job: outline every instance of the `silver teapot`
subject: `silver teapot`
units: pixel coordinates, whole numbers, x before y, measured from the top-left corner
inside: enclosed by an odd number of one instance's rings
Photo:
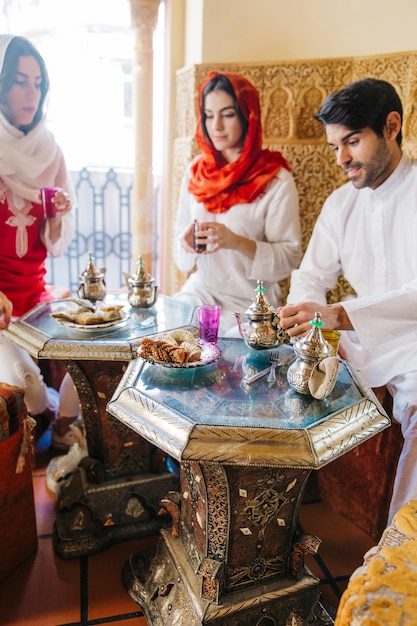
[[[105,274],[107,268],[103,267],[98,270],[94,265],[94,258],[89,251],[87,264],[85,270],[80,275],[80,284],[77,293],[80,298],[86,299],[92,302],[100,301],[104,299],[106,295],[106,291]]]
[[[311,394],[310,385],[310,380],[313,373],[322,360],[333,355],[333,347],[324,339],[320,328],[325,324],[321,320],[321,313],[315,312],[314,319],[310,321],[312,328],[305,337],[301,338],[292,345],[297,358],[289,367],[287,373],[287,380],[291,387],[298,392],[304,394]]]
[[[157,300],[157,293],[158,287],[155,283],[155,279],[145,270],[144,263],[141,255],[139,254],[137,264],[137,272],[131,275],[124,273],[125,282],[128,289],[128,300],[131,306],[135,308],[148,308],[153,306]]]
[[[256,350],[272,349],[282,344],[289,342],[289,337],[285,331],[280,328],[279,317],[276,311],[265,298],[266,289],[263,285],[263,281],[258,279],[256,290],[257,294],[254,301],[245,312],[247,323],[242,324],[240,313],[235,312],[235,316],[237,320],[239,331],[247,346]]]

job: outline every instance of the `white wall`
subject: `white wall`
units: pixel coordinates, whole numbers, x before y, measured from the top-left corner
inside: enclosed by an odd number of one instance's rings
[[[185,0],[185,65],[202,63],[203,39],[204,30],[203,21],[203,12],[205,0]]]
[[[289,0],[188,0],[187,5],[188,18],[186,22],[187,51],[184,65],[199,63],[268,61],[341,57],[346,56],[362,56],[395,52],[417,50],[417,0]],[[195,19],[199,14],[201,22],[196,23]]]

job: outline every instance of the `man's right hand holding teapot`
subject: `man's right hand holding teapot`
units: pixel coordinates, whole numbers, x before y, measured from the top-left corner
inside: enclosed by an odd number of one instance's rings
[[[303,302],[295,304],[288,304],[277,309],[281,328],[287,331],[288,335],[292,338],[298,338],[308,333],[311,329],[310,319],[312,320],[316,311],[320,311],[321,319],[327,328],[338,330],[354,330],[351,322],[344,308],[340,303],[332,304],[321,304],[313,302]],[[339,345],[339,353],[344,359],[347,356]]]

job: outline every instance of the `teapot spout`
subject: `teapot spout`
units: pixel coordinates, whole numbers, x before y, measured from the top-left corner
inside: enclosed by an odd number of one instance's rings
[[[236,312],[234,314],[236,318],[239,331],[240,334],[243,338],[244,334],[243,329],[241,321],[240,313]]]
[[[126,272],[122,272],[125,280],[126,286],[129,290],[130,285],[129,282],[130,275]]]

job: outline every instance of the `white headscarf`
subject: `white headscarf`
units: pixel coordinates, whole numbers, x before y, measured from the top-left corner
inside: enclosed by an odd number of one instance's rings
[[[4,58],[6,50],[10,42],[13,38],[15,36],[6,34],[4,35],[0,35],[0,74],[3,68]]]
[[[8,122],[4,115],[0,111],[0,176],[12,193],[14,205],[19,209],[23,206],[23,199],[39,202],[39,191],[41,186],[56,186],[56,179],[58,172],[63,172],[63,158],[62,153],[52,133],[46,128],[44,116],[32,130],[25,134]],[[14,36],[10,35],[0,35],[0,73],[2,69],[7,48]],[[72,195],[72,186],[69,180],[67,188],[63,182],[59,183]]]

